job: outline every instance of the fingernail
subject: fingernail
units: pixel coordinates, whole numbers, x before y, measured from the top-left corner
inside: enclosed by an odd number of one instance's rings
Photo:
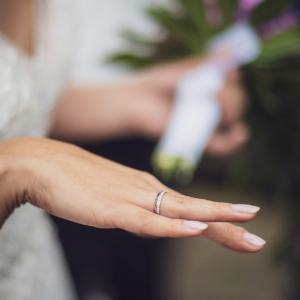
[[[193,230],[203,230],[207,229],[208,225],[204,223],[195,221],[184,221],[185,226]]]
[[[232,209],[237,212],[242,213],[255,213],[259,211],[260,209],[260,207],[250,205],[240,204],[232,204]]]
[[[259,237],[250,233],[246,232],[244,234],[244,238],[246,242],[252,246],[255,246],[256,247],[264,245],[266,242],[266,241]]]

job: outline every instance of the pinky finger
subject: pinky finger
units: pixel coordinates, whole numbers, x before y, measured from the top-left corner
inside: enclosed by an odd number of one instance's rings
[[[220,223],[216,222],[214,223],[210,223],[207,231],[202,235],[205,237],[213,241],[218,243],[227,248],[238,252],[245,253],[253,253],[262,250],[266,242],[263,239],[248,232],[244,228],[228,223]]]
[[[166,217],[161,216],[148,211],[130,204],[122,205],[122,209],[115,215],[114,219],[116,219],[119,221],[115,221],[115,227],[120,228],[133,233],[143,235],[149,235],[153,237],[174,237],[178,238],[183,237],[189,237],[201,235],[205,229],[207,229],[208,225],[204,223],[196,221],[188,221],[176,219],[170,219]]]

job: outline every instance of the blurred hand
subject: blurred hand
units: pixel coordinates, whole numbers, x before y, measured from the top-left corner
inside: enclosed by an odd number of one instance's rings
[[[241,228],[227,223],[214,223],[218,222],[246,222],[252,220],[256,215],[258,208],[248,205],[233,205],[226,203],[218,203],[205,200],[186,197],[179,194],[166,187],[151,175],[129,168],[99,157],[72,145],[45,139],[27,138],[20,138],[0,143],[0,187],[1,191],[0,204],[0,228],[13,209],[28,202],[47,211],[52,214],[78,223],[101,228],[120,228],[134,233],[160,237],[186,237],[202,235],[233,250],[241,252],[256,252],[262,249],[264,245],[264,241]],[[162,190],[168,191],[163,199],[161,207],[161,216],[152,212],[157,193]],[[201,222],[215,222],[207,224]]]
[[[148,78],[141,89],[141,95],[132,107],[138,125],[136,128],[141,128],[141,134],[151,137],[156,138],[160,136],[166,127],[172,108],[172,102],[177,85],[182,75],[186,72],[196,67],[202,62],[200,58],[184,60],[158,66],[146,72]],[[242,118],[247,106],[247,97],[239,71],[233,70],[227,74],[227,80],[225,85],[218,95],[218,100],[221,106],[223,114],[221,124],[212,137],[206,149],[209,154],[217,156],[228,155],[237,150],[248,140],[249,134],[247,127],[243,122]]]

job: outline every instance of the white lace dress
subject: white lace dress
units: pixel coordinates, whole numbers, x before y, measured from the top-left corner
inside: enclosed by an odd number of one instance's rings
[[[36,28],[35,41],[35,56],[31,58],[23,52],[2,34],[0,34],[0,141],[16,137],[25,136],[43,137],[47,135],[51,121],[51,112],[56,102],[68,83],[71,60],[73,49],[75,32],[74,19],[74,6],[72,0],[34,0],[33,5]],[[67,300],[76,299],[54,228],[46,213],[28,204],[16,210],[6,222],[0,232],[0,300]]]

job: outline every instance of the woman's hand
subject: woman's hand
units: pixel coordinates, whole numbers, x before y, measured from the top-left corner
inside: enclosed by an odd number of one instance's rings
[[[167,125],[168,119],[172,109],[172,101],[179,81],[183,74],[200,65],[204,58],[192,58],[159,65],[145,72],[149,79],[144,82],[144,90],[148,90],[147,96],[143,97],[139,97],[140,101],[135,106],[135,111],[134,115],[138,125],[134,128],[141,128],[143,134],[156,138],[162,134]],[[219,93],[218,99],[223,114],[221,122],[208,144],[206,150],[210,155],[219,156],[229,155],[240,148],[249,139],[249,132],[247,127],[242,120],[245,111],[247,107],[247,95],[245,90],[240,72],[235,69],[227,73],[226,83]]]
[[[100,228],[120,228],[134,233],[160,237],[186,237],[202,235],[223,245],[233,250],[241,252],[256,252],[262,249],[265,242],[259,238],[248,233],[242,228],[224,222],[246,222],[252,220],[256,215],[258,208],[247,205],[234,205],[226,203],[220,203],[186,197],[179,194],[166,187],[151,175],[126,167],[94,155],[75,146],[46,139],[26,138],[20,138],[0,143],[0,203],[2,223],[15,208],[27,202],[43,209],[54,215],[79,223]],[[162,190],[168,191],[163,199],[161,207],[161,216],[152,212],[157,193]]]

